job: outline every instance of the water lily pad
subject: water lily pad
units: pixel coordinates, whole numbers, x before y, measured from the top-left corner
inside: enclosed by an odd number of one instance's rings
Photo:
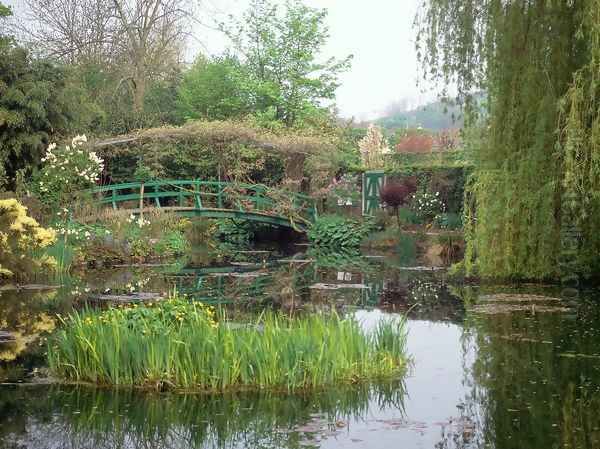
[[[561,357],[574,358],[595,359],[600,359],[600,355],[594,354],[571,353],[570,353],[566,352],[568,353],[560,353],[559,356]]]
[[[495,302],[518,303],[526,303],[549,302],[561,302],[560,298],[551,297],[539,295],[529,294],[511,294],[501,293],[499,294],[483,295],[479,297],[479,302]]]
[[[369,289],[368,285],[360,284],[336,284],[318,283],[310,286],[309,289],[326,290],[352,289]]]
[[[570,312],[571,308],[560,306],[555,306],[539,304],[521,304],[499,303],[485,303],[474,306],[470,309],[472,312],[487,315],[491,315],[510,314],[516,312],[528,312],[532,314],[541,313],[563,313]]]

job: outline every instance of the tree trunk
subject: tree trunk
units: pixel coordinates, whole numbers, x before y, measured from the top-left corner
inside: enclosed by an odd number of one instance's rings
[[[133,102],[134,110],[138,115],[142,113],[144,109],[144,101],[146,86],[146,80],[144,74],[140,72],[144,69],[140,68],[135,71],[137,72],[134,79],[134,83]]]

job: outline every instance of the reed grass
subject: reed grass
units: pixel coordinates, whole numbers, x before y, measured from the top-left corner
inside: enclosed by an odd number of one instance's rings
[[[62,279],[67,276],[71,269],[75,258],[75,249],[67,240],[64,236],[59,236],[55,243],[48,247],[33,253],[36,257],[49,256],[53,258],[55,262],[53,266],[55,275],[57,279]]]
[[[263,313],[251,324],[228,323],[225,316],[204,305],[179,299],[173,299],[158,304],[127,309],[112,309],[102,312],[88,311],[74,312],[49,344],[48,351],[49,366],[53,375],[66,380],[101,384],[217,391],[270,388],[289,391],[373,379],[395,378],[402,373],[406,365],[405,348],[405,323],[403,319],[383,320],[373,332],[365,332],[354,318],[329,314],[310,315],[294,318],[271,312]]]

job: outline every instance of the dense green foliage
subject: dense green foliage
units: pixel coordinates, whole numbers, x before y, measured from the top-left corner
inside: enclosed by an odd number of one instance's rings
[[[318,218],[308,231],[308,237],[311,243],[316,247],[349,251],[357,250],[363,240],[369,232],[372,224],[368,221],[361,222],[343,217],[338,215],[323,215]]]
[[[466,262],[467,272],[496,277],[545,278],[558,276],[562,244],[584,265],[598,267],[600,244],[596,231],[600,223],[599,204],[594,173],[598,172],[597,146],[593,145],[598,104],[595,80],[599,50],[598,27],[599,1],[593,0],[576,2],[515,0],[508,2],[493,0],[475,3],[469,0],[429,0],[420,21],[421,32],[419,41],[426,72],[433,78],[457,85],[461,98],[468,99],[474,89],[487,91],[488,115],[480,123],[471,119],[470,124],[487,127],[486,136],[474,145],[476,169],[470,182],[466,198],[467,249]],[[579,247],[573,237],[579,233],[581,238]]]
[[[247,122],[225,121],[204,122],[194,121],[180,127],[150,129],[141,133],[135,142],[126,146],[107,146],[100,151],[113,181],[122,182],[137,178],[137,173],[144,172],[144,179],[197,179],[208,180],[215,179],[259,182],[270,185],[279,183],[285,177],[303,176],[304,161],[313,157],[319,162],[321,154],[332,147],[332,140],[327,136],[314,137],[287,130],[273,133]],[[299,169],[291,165],[291,160],[299,149],[308,154],[302,154]],[[336,161],[330,157],[320,166],[328,172],[337,167]],[[315,170],[311,175],[315,176],[319,173]]]
[[[186,119],[197,119],[220,120],[231,118],[242,117],[250,112],[252,108],[251,99],[252,93],[246,83],[247,76],[245,69],[235,57],[227,56],[210,59],[200,56],[189,70],[185,73],[181,84],[178,89],[178,106],[181,116]]]
[[[66,322],[66,327],[58,333],[48,347],[49,364],[53,374],[65,379],[115,385],[136,385],[155,388],[170,387],[216,391],[244,388],[275,388],[289,391],[300,388],[311,388],[343,382],[353,382],[396,375],[406,367],[404,320],[383,320],[372,333],[366,333],[356,320],[335,315],[315,315],[293,318],[267,313],[248,325],[228,323],[211,308],[179,299],[172,299],[152,305],[95,312],[74,313]]]
[[[252,224],[248,222],[242,222],[226,219],[221,220],[217,220],[216,225],[215,237],[224,242],[244,246],[250,243],[254,236],[254,230]]]
[[[50,61],[34,59],[26,49],[17,45],[10,37],[0,34],[0,189],[14,186],[16,175],[22,170],[22,176],[30,175],[32,168],[39,164],[44,147],[48,142],[51,134],[65,131],[70,125],[70,121],[74,119],[71,100],[68,96],[68,91],[64,71]],[[0,23],[10,12],[4,8],[0,13]]]

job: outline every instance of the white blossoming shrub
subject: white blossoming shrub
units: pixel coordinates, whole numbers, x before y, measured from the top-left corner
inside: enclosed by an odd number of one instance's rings
[[[71,144],[60,148],[54,143],[49,145],[42,160],[43,165],[37,176],[37,183],[36,187],[39,192],[41,200],[48,205],[57,206],[70,200],[73,193],[90,188],[97,183],[104,168],[104,161],[94,152],[89,150],[86,146],[87,139],[85,135],[72,138]]]
[[[127,220],[127,223],[136,225],[136,226],[140,228],[140,229],[146,226],[150,225],[150,221],[145,219],[142,217],[137,217],[133,214],[131,214]]]
[[[65,208],[58,212],[57,213],[57,219],[52,228],[58,236],[64,239],[64,241],[74,245],[82,245],[98,239],[102,239],[112,233],[100,225],[89,225],[70,220],[69,210]]]
[[[432,193],[420,191],[412,196],[412,208],[420,220],[421,220],[425,223],[430,224],[440,215],[445,212],[446,208],[444,203],[440,198],[440,193],[438,192]]]

